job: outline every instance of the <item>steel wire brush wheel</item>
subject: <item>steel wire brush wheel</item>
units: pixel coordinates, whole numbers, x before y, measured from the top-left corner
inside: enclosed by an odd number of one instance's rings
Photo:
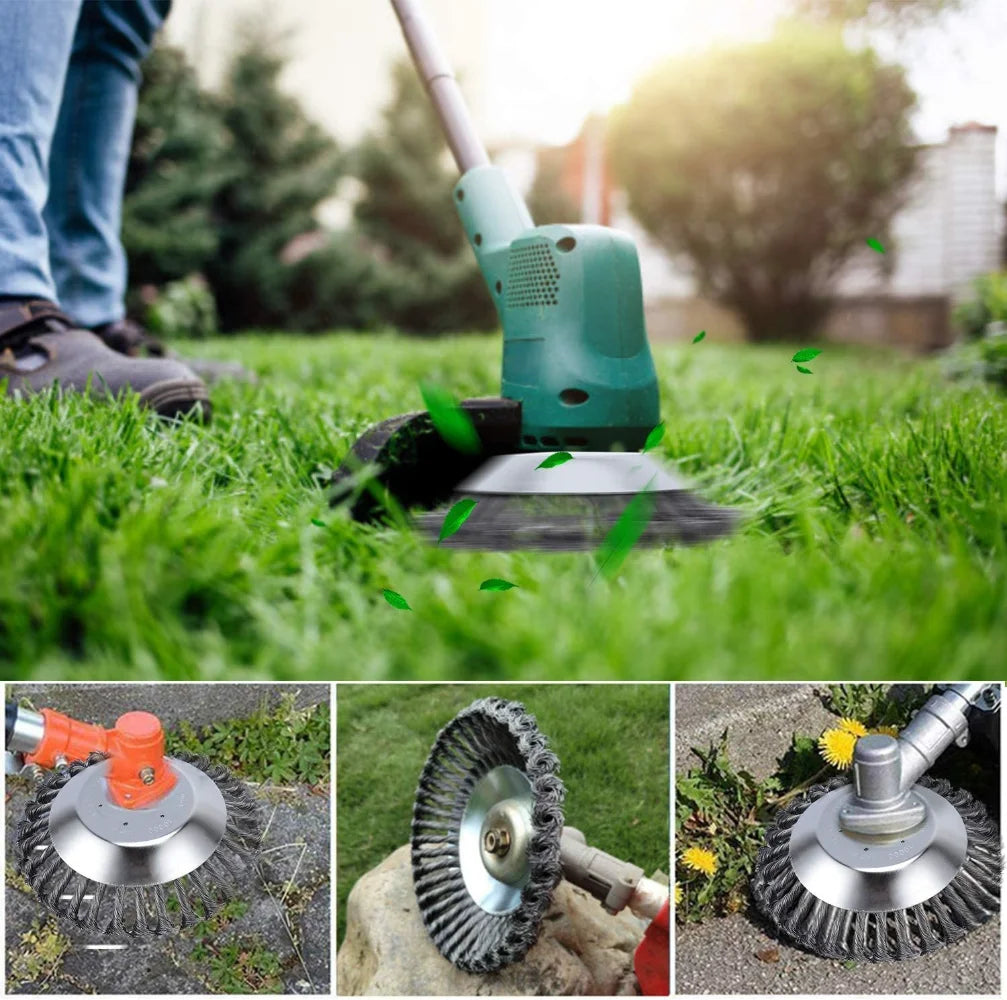
[[[848,779],[843,777],[814,786],[779,812],[758,855],[751,893],[761,911],[784,935],[810,952],[829,958],[871,962],[902,960],[937,951],[984,923],[999,910],[1001,855],[999,831],[983,805],[964,790],[953,789],[947,781],[923,777],[914,788],[927,805],[927,817],[919,826],[893,838],[850,835],[841,831],[837,815],[854,790]]]
[[[238,880],[257,854],[261,835],[260,809],[246,786],[223,767],[201,757],[179,754],[167,759],[177,779],[170,792],[142,808],[123,808],[106,793],[106,773],[111,763],[104,754],[93,753],[88,758],[50,772],[39,785],[16,831],[16,854],[19,871],[51,913],[89,931],[138,937],[162,935],[206,920],[234,895]]]
[[[735,510],[710,504],[685,487],[685,483],[647,455],[629,452],[577,452],[571,460],[555,468],[540,467],[547,453],[520,453],[493,457],[456,487],[452,500],[469,499],[477,502],[461,530],[440,542],[443,546],[500,551],[529,548],[551,551],[573,551],[596,548],[622,517],[636,522],[639,546],[694,544],[718,538],[731,532],[739,519]],[[438,539],[445,511],[419,516],[418,525],[433,539]]]
[[[520,703],[491,698],[478,700],[460,713],[439,733],[419,779],[412,822],[411,855],[416,896],[423,924],[441,953],[463,971],[488,974],[522,958],[533,943],[555,887],[561,879],[560,840],[562,833],[564,787],[557,774],[559,763],[536,724]]]

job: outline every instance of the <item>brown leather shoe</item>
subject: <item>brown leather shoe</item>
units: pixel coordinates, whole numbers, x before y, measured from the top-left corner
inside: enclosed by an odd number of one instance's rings
[[[113,350],[131,357],[165,357],[180,361],[206,382],[211,384],[226,379],[252,383],[257,381],[255,374],[238,362],[186,357],[182,357],[167,347],[143,326],[132,319],[124,319],[89,328]]]
[[[32,395],[58,383],[63,390],[117,398],[125,392],[137,392],[142,404],[164,417],[172,418],[192,413],[208,421],[211,409],[205,384],[184,365],[172,359],[130,358],[112,350],[90,331],[75,328],[69,319],[52,303],[40,300],[0,302],[0,385],[6,384],[6,394]]]

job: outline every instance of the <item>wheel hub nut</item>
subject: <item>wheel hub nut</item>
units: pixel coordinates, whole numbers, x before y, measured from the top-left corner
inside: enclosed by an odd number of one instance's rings
[[[155,779],[155,773],[153,767],[147,766],[140,770],[138,776],[144,785],[151,785]]]
[[[487,830],[484,836],[484,847],[486,851],[497,856],[503,857],[508,853],[511,843],[511,839],[509,831],[504,828]]]

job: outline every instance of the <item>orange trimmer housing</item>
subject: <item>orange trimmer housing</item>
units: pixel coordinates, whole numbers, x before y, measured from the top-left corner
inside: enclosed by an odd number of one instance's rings
[[[164,754],[165,744],[164,731],[158,718],[150,713],[139,711],[124,713],[117,721],[114,730],[85,723],[49,709],[41,709],[45,721],[43,738],[34,752],[25,756],[26,763],[52,768],[62,763],[85,759],[93,752],[105,753],[109,759],[107,786],[112,801],[123,808],[140,808],[159,800],[174,787],[178,778]]]

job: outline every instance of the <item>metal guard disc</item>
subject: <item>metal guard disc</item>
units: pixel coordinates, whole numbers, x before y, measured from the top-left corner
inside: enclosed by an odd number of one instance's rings
[[[878,912],[909,908],[936,895],[954,879],[966,859],[968,838],[962,817],[946,799],[929,789],[918,785],[915,790],[927,807],[927,819],[918,827],[897,838],[859,837],[841,831],[838,812],[853,794],[853,785],[843,785],[812,803],[802,814],[792,829],[789,848],[791,863],[798,879],[809,892],[831,905],[847,910]]]
[[[103,761],[78,772],[60,790],[51,805],[49,825],[52,846],[67,865],[81,875],[107,885],[146,886],[174,881],[199,867],[215,851],[224,834],[227,822],[227,808],[221,790],[203,771],[183,761],[169,758],[178,780],[170,792],[149,807],[129,809],[116,805],[107,794],[105,776],[111,762]]]

